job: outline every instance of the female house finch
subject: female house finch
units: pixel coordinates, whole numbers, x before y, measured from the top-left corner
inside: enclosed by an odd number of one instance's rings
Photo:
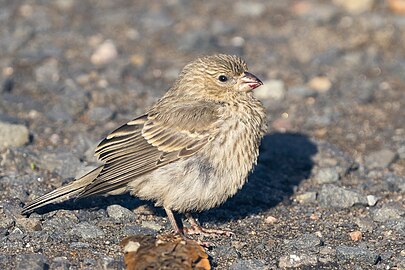
[[[182,229],[178,226],[172,211],[183,213],[206,210],[217,206],[235,194],[243,185],[257,160],[260,141],[267,129],[265,111],[262,105],[253,95],[252,90],[263,84],[258,78],[247,71],[247,65],[239,57],[221,54],[199,58],[184,67],[179,76],[167,93],[147,112],[115,130],[100,143],[94,152],[103,164],[79,179],[65,186],[59,188],[34,200],[25,206],[21,213],[26,214],[47,204],[59,202],[74,198],[80,198],[98,194],[103,195],[113,195],[128,192],[139,198],[156,202],[156,206],[163,206],[176,233],[182,233]],[[198,225],[192,221],[193,227]]]

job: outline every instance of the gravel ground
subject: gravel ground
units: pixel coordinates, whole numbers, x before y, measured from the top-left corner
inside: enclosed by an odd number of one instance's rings
[[[163,4],[158,1],[128,1],[31,0],[27,1],[0,1],[0,269],[119,269],[123,267],[122,251],[118,244],[126,235],[162,233],[171,229],[163,211],[129,196],[88,199],[48,208],[27,218],[19,214],[24,203],[67,182],[95,166],[94,147],[109,131],[140,114],[163,94],[185,64],[200,55],[222,52],[241,55],[248,63],[251,71],[266,83],[256,93],[268,110],[270,129],[261,146],[260,162],[244,188],[223,206],[197,215],[204,226],[234,230],[235,236],[209,239],[217,246],[208,250],[214,269],[273,269],[293,267],[311,269],[405,269],[405,17],[398,8],[391,10],[385,0],[361,0],[211,1],[170,0]]]

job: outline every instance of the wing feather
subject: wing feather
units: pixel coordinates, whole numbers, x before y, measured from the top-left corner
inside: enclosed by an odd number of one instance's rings
[[[216,134],[218,123],[218,116],[211,106],[205,105],[205,109],[200,107],[196,110],[196,106],[191,106],[179,107],[174,110],[170,108],[166,111],[163,110],[160,114],[153,110],[148,114],[143,115],[131,121],[115,130],[104,139],[97,147],[95,153],[99,160],[105,163],[103,168],[93,182],[88,185],[79,195],[79,197],[85,197],[95,194],[106,193],[124,187],[128,182],[141,175],[154,170],[159,167],[166,165],[181,158],[193,155],[208,143]],[[185,122],[187,117],[193,120],[187,126]],[[175,119],[180,119],[182,122],[175,123]],[[197,113],[201,115],[194,115]]]

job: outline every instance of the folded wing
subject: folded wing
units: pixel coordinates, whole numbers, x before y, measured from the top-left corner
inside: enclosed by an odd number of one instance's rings
[[[107,136],[96,148],[96,155],[104,164],[103,168],[95,180],[80,193],[78,197],[84,197],[96,194],[100,194],[119,189],[126,186],[134,178],[185,157],[193,155],[197,152],[216,136],[219,120],[217,107],[211,104],[191,103],[184,105],[168,106],[166,110],[164,106],[152,110],[147,114],[140,116],[117,129]]]

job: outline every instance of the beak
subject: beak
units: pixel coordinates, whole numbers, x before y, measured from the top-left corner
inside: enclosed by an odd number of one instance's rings
[[[242,76],[239,79],[239,91],[246,91],[244,92],[250,91],[264,84],[263,83],[263,82],[254,75],[248,72],[244,72]]]

